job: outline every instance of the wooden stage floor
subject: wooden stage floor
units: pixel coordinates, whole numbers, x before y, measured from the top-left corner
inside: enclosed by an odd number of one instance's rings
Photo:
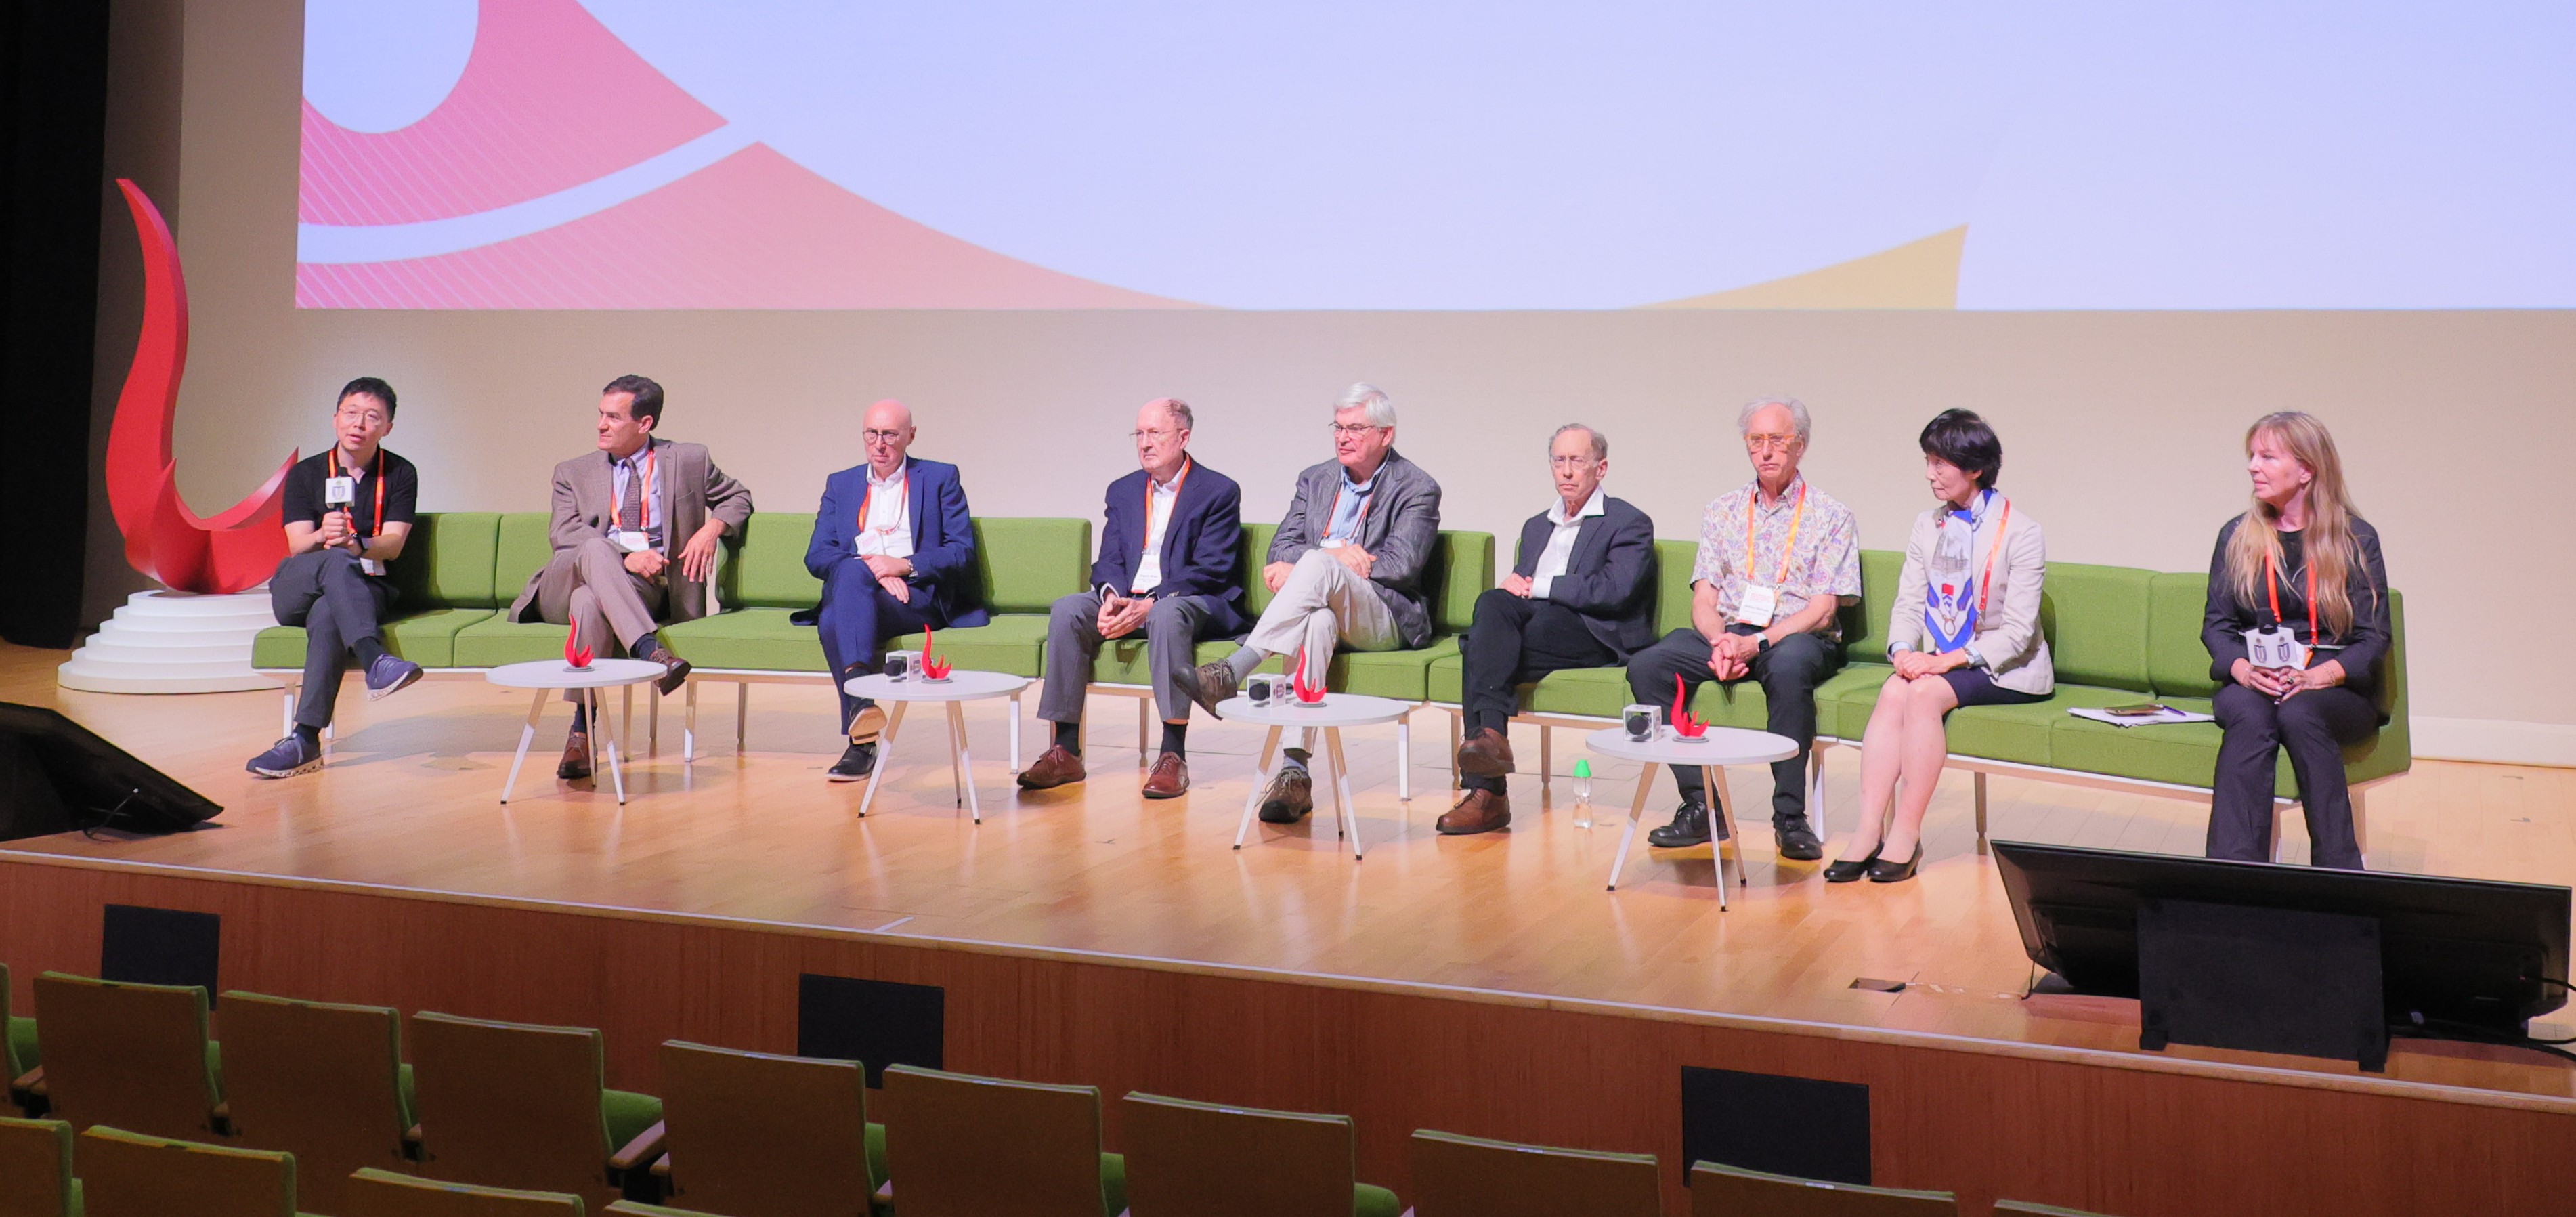
[[[731,755],[732,690],[703,688],[700,761],[680,763],[679,697],[665,702],[660,751],[628,770],[630,803],[551,777],[567,714],[550,708],[514,804],[496,802],[527,696],[469,679],[430,680],[381,703],[346,695],[334,764],[316,776],[261,782],[242,768],[279,730],[276,693],[118,698],[56,688],[61,653],[0,646],[0,700],[54,707],[226,806],[206,829],[155,838],[60,836],[8,843],[0,856],[38,853],[248,882],[315,881],[492,901],[697,916],[1139,960],[1335,983],[1381,982],[1472,997],[1480,993],[1887,1033],[1999,1050],[2125,1054],[2139,1069],[2300,1070],[2309,1085],[2387,1085],[2325,1063],[2190,1048],[2138,1053],[2135,1003],[2023,996],[2033,977],[1991,862],[1975,850],[1966,774],[1946,779],[1934,804],[1921,878],[1903,885],[1824,885],[1814,864],[1779,863],[1758,820],[1745,853],[1749,880],[1721,912],[1707,850],[1648,854],[1641,835],[1622,890],[1603,891],[1618,823],[1574,827],[1571,779],[1513,778],[1516,824],[1506,833],[1443,839],[1431,826],[1447,799],[1443,714],[1417,716],[1413,801],[1395,798],[1392,727],[1348,733],[1366,862],[1337,847],[1325,816],[1230,850],[1260,732],[1201,719],[1190,735],[1196,789],[1180,801],[1141,801],[1132,701],[1094,698],[1087,785],[1028,796],[1005,773],[1003,701],[968,708],[985,822],[953,806],[936,723],[915,721],[870,817],[854,819],[861,788],[822,780],[837,751],[829,692],[818,686],[754,686],[746,757]],[[2576,771],[2429,762],[2370,796],[2371,865],[2383,869],[2565,884],[2576,871]],[[1995,837],[2196,854],[2206,809],[2180,802],[1995,778],[1990,803]],[[2533,1052],[2399,1041],[2388,1082],[2564,1098],[2576,1094],[2576,1068]],[[1835,829],[1849,830],[1857,754],[1837,749],[1828,777]],[[1635,767],[1596,763],[1601,807],[1625,810]],[[1732,773],[1739,808],[1767,806],[1767,772]],[[1908,981],[1898,995],[1852,989],[1859,977]],[[1514,743],[1525,769],[1536,767],[1537,739],[1525,728]],[[1559,732],[1558,768],[1581,754],[1576,733]],[[2535,1030],[2566,1037],[2576,1017],[2562,1010]],[[1032,715],[1023,736],[1032,757],[1044,738]]]

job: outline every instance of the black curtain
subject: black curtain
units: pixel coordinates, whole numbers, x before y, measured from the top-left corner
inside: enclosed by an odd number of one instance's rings
[[[107,0],[0,0],[0,589],[0,638],[26,645],[59,648],[72,646],[80,626],[87,496],[109,20]]]

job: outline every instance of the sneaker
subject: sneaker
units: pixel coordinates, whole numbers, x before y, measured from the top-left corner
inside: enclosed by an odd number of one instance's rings
[[[839,760],[827,770],[827,780],[834,782],[860,781],[866,779],[872,771],[876,760],[877,745],[871,744],[850,744]]]
[[[319,770],[324,764],[318,743],[307,743],[302,736],[290,734],[267,751],[249,761],[246,767],[251,774],[264,778],[285,778]]]
[[[369,666],[364,676],[369,700],[382,699],[411,685],[421,679],[424,671],[420,665],[387,652],[380,654]]]

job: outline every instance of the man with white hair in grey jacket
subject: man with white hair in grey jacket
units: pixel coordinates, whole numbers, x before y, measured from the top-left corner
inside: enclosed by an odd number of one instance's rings
[[[1224,661],[1202,665],[1179,680],[1186,693],[1212,713],[1270,655],[1305,656],[1305,678],[1320,687],[1337,646],[1368,651],[1427,646],[1431,626],[1424,575],[1439,531],[1440,486],[1429,474],[1394,451],[1396,413],[1385,392],[1362,382],[1351,386],[1335,404],[1332,427],[1335,458],[1302,471],[1294,500],[1268,552],[1261,577],[1274,596],[1241,647]],[[1269,823],[1292,823],[1312,809],[1311,781],[1305,766],[1312,740],[1304,730],[1263,797],[1259,815]]]

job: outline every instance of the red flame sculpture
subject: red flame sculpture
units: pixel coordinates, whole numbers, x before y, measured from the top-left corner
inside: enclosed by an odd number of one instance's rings
[[[919,661],[921,673],[925,679],[933,681],[946,680],[952,675],[953,665],[948,661],[934,657],[931,649],[935,642],[935,632],[925,628],[924,647]]]
[[[105,464],[105,479],[114,519],[125,539],[126,558],[137,570],[178,591],[228,594],[249,589],[267,580],[287,554],[282,525],[282,484],[301,453],[295,451],[258,490],[211,519],[195,516],[177,490],[172,444],[176,400],[186,357],[188,314],[185,286],[173,239],[160,213],[132,181],[118,179],[138,231],[145,278],[144,316],[133,359],[112,422]]]
[[[568,633],[563,654],[569,667],[577,671],[585,671],[590,668],[594,655],[592,649],[578,646],[579,636],[579,627],[577,622]]]
[[[1326,688],[1320,683],[1310,685],[1306,680],[1307,660],[1307,649],[1301,645],[1292,670],[1292,690],[1300,704],[1313,705],[1320,704],[1326,696]]]
[[[1686,708],[1686,695],[1682,677],[1676,674],[1676,694],[1670,719],[1676,735],[1684,739],[1703,739],[1709,724],[1692,716]]]

